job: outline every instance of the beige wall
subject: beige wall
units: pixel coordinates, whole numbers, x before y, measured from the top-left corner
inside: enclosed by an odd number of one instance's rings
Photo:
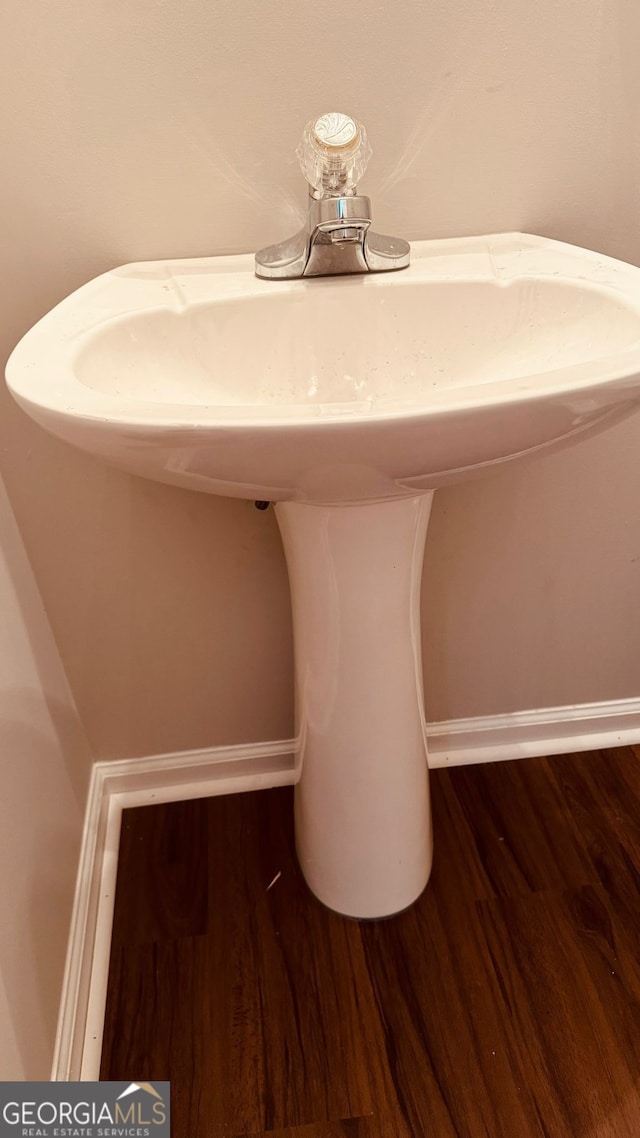
[[[52,303],[102,269],[133,259],[249,250],[289,233],[304,205],[304,188],[292,154],[304,122],[313,114],[338,107],[363,118],[375,151],[367,181],[379,227],[415,238],[520,228],[580,243],[640,263],[640,72],[637,65],[640,17],[636,0],[353,0],[349,3],[232,0],[4,0],[0,16],[3,177],[0,181],[2,241],[0,356]],[[82,718],[97,757],[113,757],[287,735],[291,728],[291,652],[286,577],[275,519],[245,503],[191,494],[114,473],[42,435],[3,395],[0,446],[4,474]],[[429,542],[424,612],[429,718],[640,695],[640,417],[571,452],[437,496]]]
[[[4,490],[0,482],[0,1028],[0,1079],[49,1078],[51,1067],[90,763],[86,744],[40,598]]]

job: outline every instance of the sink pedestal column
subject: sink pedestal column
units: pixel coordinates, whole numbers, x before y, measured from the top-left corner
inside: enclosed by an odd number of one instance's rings
[[[380,918],[407,908],[422,893],[431,869],[432,843],[422,675],[419,600],[424,547],[433,492],[414,497],[372,504],[320,505],[292,502],[278,503],[276,512],[283,539],[291,586],[295,648],[296,726],[301,749],[301,775],[295,789],[296,844],[301,867],[310,889],[329,909],[357,918]]]

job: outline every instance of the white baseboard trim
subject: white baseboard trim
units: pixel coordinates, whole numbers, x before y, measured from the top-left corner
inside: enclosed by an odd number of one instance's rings
[[[299,776],[296,740],[274,742],[223,747],[95,764],[90,785],[52,1076],[53,1081],[92,1080],[99,1078],[121,820],[123,808],[294,784]],[[534,710],[432,723],[427,728],[430,767],[434,768],[574,752],[640,743],[640,698]]]
[[[428,727],[429,765],[434,768],[577,752],[640,743],[640,698],[538,709],[432,723]]]

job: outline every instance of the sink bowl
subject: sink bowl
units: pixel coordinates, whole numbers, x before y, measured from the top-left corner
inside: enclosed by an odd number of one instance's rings
[[[18,403],[48,431],[131,472],[196,490],[275,502],[291,583],[294,634],[298,765],[295,799],[296,840],[300,864],[311,889],[329,908],[356,918],[389,917],[417,899],[430,875],[432,849],[419,604],[423,553],[433,493],[440,486],[576,440],[629,413],[640,401],[640,269],[578,248],[529,235],[505,234],[414,244],[411,266],[399,273],[275,282],[256,279],[250,256],[134,264],[106,273],[67,298],[27,333],[8,361],[7,381]]]
[[[640,269],[561,243],[529,235],[509,234],[414,244],[411,267],[399,273],[275,282],[257,280],[249,256],[134,264],[104,274],[67,298],[33,328],[15,350],[6,369],[9,388],[25,410],[47,430],[133,473],[211,493],[275,501],[355,502],[399,497],[438,487],[521,456],[560,444],[626,410],[638,399],[637,378],[640,371]]]

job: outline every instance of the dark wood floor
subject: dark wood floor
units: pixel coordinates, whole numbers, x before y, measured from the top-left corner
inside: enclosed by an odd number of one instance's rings
[[[124,816],[102,1070],[104,1080],[171,1080],[175,1138],[459,1138],[640,1138],[640,747],[432,772],[436,856],[431,882],[417,905],[396,919],[359,924],[326,912],[307,891],[294,861],[289,789],[132,809]]]

